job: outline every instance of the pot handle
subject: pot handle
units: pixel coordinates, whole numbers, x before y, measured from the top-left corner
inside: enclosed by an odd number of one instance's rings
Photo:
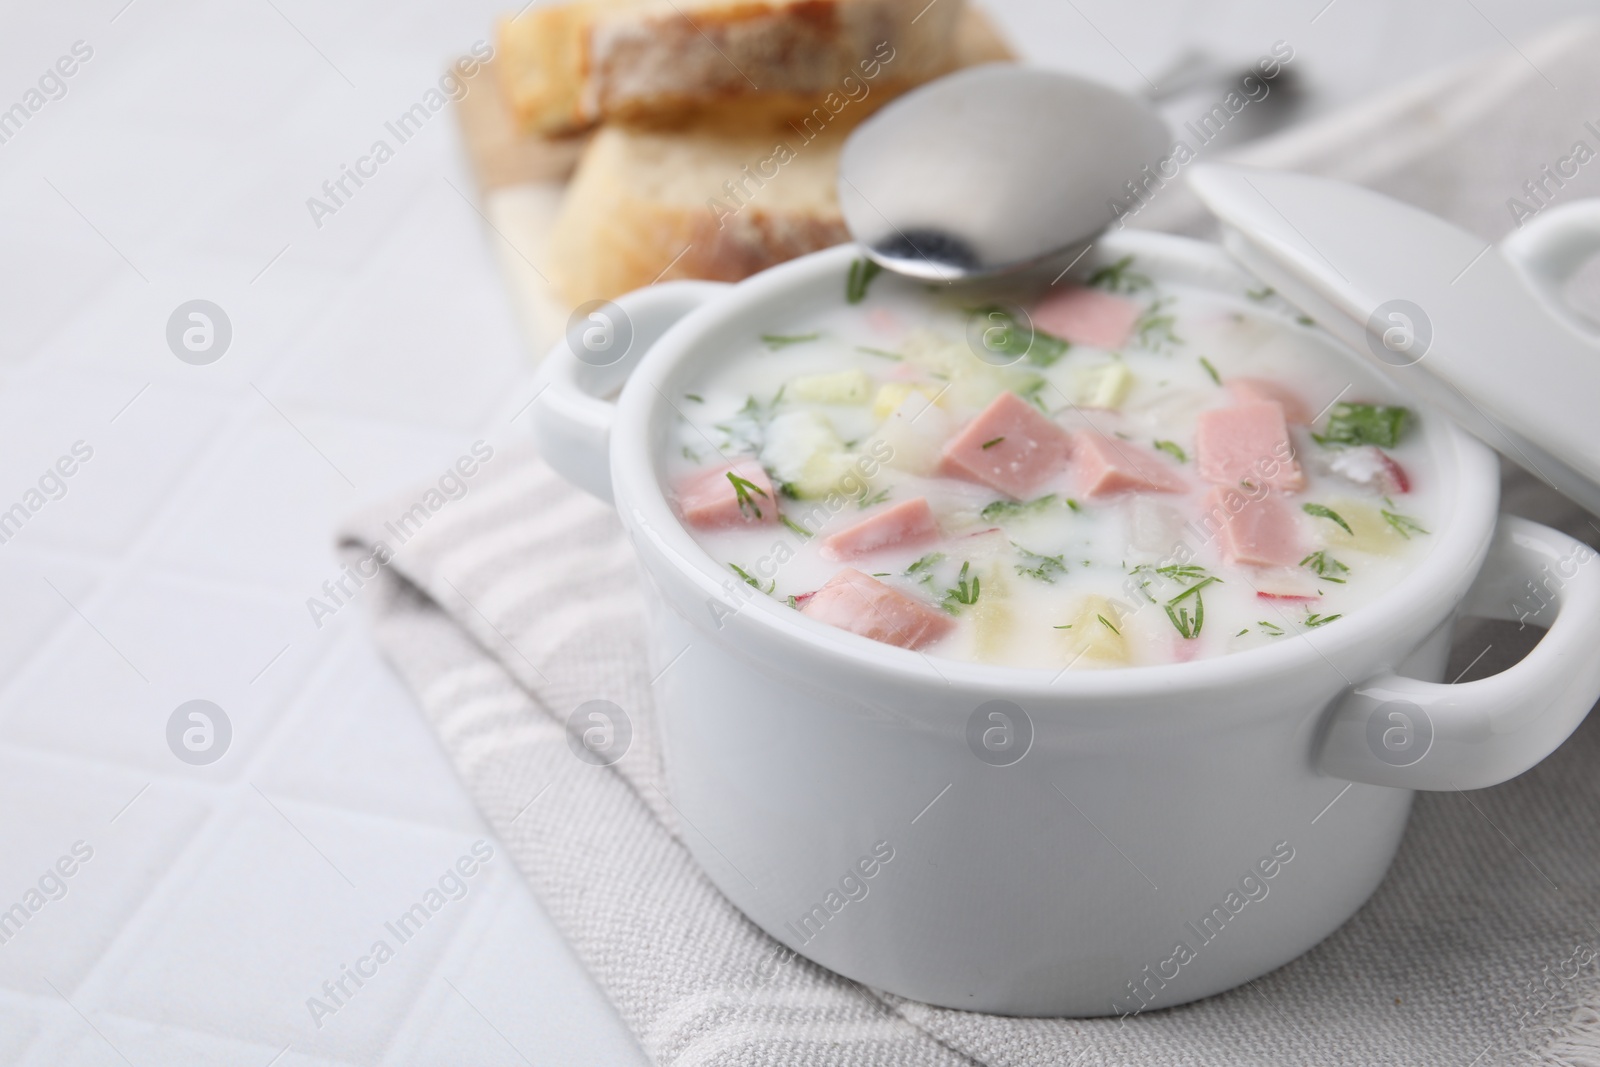
[[[1497,675],[1465,684],[1439,684],[1386,673],[1355,686],[1333,707],[1315,764],[1327,774],[1352,781],[1410,789],[1447,790],[1487,787],[1514,777],[1540,762],[1571,734],[1600,696],[1600,569],[1592,548],[1551,528],[1517,517],[1502,515],[1482,569],[1461,605],[1462,614],[1536,624],[1548,631],[1523,660]]]
[[[1600,251],[1600,198],[1590,198],[1543,210],[1529,222],[1502,240],[1499,247],[1502,254],[1518,271],[1547,305],[1581,333],[1594,337],[1599,333],[1594,323],[1574,311],[1565,296],[1565,287],[1579,268]]]
[[[725,282],[675,281],[642,288],[611,301],[595,303],[584,316],[574,315],[562,340],[547,354],[538,374],[534,408],[534,431],[541,455],[564,479],[606,502],[613,503],[609,459],[609,433],[616,409],[614,398],[643,357],[668,329],[695,309],[732,288]]]

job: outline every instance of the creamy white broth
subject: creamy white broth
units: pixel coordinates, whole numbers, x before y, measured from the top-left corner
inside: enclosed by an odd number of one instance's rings
[[[974,312],[947,297],[889,275],[874,280],[864,301],[815,316],[779,318],[673,399],[682,413],[666,468],[669,489],[742,457],[758,460],[772,482],[776,501],[750,496],[754,509],[773,504],[789,524],[741,523],[715,529],[685,525],[714,560],[779,602],[798,606],[847,567],[854,568],[950,619],[950,633],[921,647],[927,654],[1006,665],[1082,669],[1179,662],[1262,646],[1349,615],[1393,585],[1429,550],[1439,511],[1437,477],[1413,408],[1398,443],[1381,449],[1409,478],[1409,492],[1373,479],[1373,448],[1321,445],[1333,404],[1407,405],[1269,292],[1222,293],[1185,284],[1142,283],[1135,262],[1105,281],[1139,307],[1140,323],[1117,352],[1075,342],[1047,367],[1026,358],[1004,367],[980,360],[968,340]],[[1305,562],[1267,568],[1228,561],[1204,516],[1209,484],[1198,475],[1195,441],[1199,413],[1240,403],[1228,383],[1261,378],[1289,387],[1317,419],[1310,427],[1290,425],[1290,444],[1306,478],[1303,490],[1277,494],[1291,507]],[[1182,492],[1128,492],[1093,500],[1080,493],[1076,453],[1068,466],[1018,500],[985,484],[937,473],[940,449],[1001,392],[1016,392],[1067,431],[1091,433],[1151,451],[1189,486]],[[941,531],[937,544],[886,548],[852,560],[824,558],[825,538],[916,496],[926,498]],[[1340,426],[1371,426],[1361,408]],[[1132,375],[1119,397],[1120,370]]]

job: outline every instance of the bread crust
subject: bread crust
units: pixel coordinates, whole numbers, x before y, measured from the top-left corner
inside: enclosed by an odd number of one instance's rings
[[[847,78],[861,79],[864,63],[908,87],[953,67],[953,34],[966,0],[798,0],[578,0],[564,5],[531,9],[515,20],[503,20],[497,31],[500,86],[522,127],[546,134],[573,133],[607,120],[659,125],[687,123],[728,104],[759,99],[767,115],[778,117],[827,92],[840,91]]]

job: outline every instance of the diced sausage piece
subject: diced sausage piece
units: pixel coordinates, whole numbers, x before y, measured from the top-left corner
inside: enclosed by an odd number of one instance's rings
[[[1254,498],[1232,487],[1216,487],[1207,495],[1202,526],[1209,530],[1214,530],[1225,558],[1231,562],[1259,566],[1294,566],[1304,555],[1295,513],[1283,499],[1274,493],[1266,492]]]
[[[1094,431],[1084,431],[1076,435],[1073,444],[1074,465],[1079,492],[1087,498],[1100,498],[1131,490],[1151,492],[1184,492],[1187,487],[1184,481],[1172,468],[1172,461],[1132,442],[1112,439]]]
[[[1072,447],[1068,433],[1014,393],[1008,391],[1002,393],[943,448],[939,474],[974,480],[1021,500],[1065,467]]]
[[[846,567],[805,601],[799,611],[808,617],[874,640],[904,648],[916,650],[940,640],[953,629],[955,622],[942,611],[897,591],[858,570]]]
[[[764,469],[754,459],[743,459],[731,464],[698,472],[683,480],[676,488],[678,506],[685,523],[698,529],[714,529],[747,524],[774,524],[780,519],[777,495]]]
[[[910,549],[938,539],[940,530],[925,498],[919,497],[889,507],[850,527],[825,539],[820,550],[824,558],[836,560],[854,558],[884,549]]]
[[[1196,456],[1201,476],[1212,483],[1229,486],[1264,485],[1287,491],[1297,491],[1305,485],[1304,475],[1293,454],[1283,408],[1277,402],[1267,401],[1204,411],[1197,416]]]
[[[1054,292],[1032,310],[1032,317],[1035,328],[1075,343],[1111,350],[1120,349],[1126,344],[1140,313],[1140,307],[1134,302],[1091,288],[1073,286]]]
[[[1340,450],[1328,464],[1331,469],[1352,482],[1376,490],[1385,495],[1395,495],[1407,493],[1410,489],[1409,477],[1401,466],[1383,451],[1374,445]]]
[[[1229,391],[1238,403],[1245,404],[1268,402],[1275,402],[1282,406],[1287,423],[1297,425],[1309,425],[1313,416],[1309,405],[1291,388],[1276,380],[1249,377],[1229,378],[1226,384]]]

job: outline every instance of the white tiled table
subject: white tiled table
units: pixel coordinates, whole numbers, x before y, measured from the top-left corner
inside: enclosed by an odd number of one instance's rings
[[[360,504],[439,473],[478,436],[505,439],[526,429],[507,420],[526,398],[528,363],[475,209],[450,114],[442,111],[319,230],[304,204],[436,81],[439,69],[487,34],[499,3],[102,0],[68,5],[14,5],[0,20],[0,110],[9,106],[78,39],[95,53],[0,151],[0,512],[81,439],[94,454],[0,551],[0,910],[11,906],[80,839],[94,854],[0,950],[0,1064],[631,1063],[643,1057],[501,854],[335,1014],[315,1026],[305,1001],[383,934],[383,928],[486,832],[407,695],[377,656],[356,605],[315,626],[305,603],[338,569],[330,545],[335,523]],[[1276,36],[1294,40],[1325,107],[1443,58],[1500,43],[1496,29],[1470,5],[1341,0],[1313,25],[1318,4],[1159,4],[1171,17],[1135,16],[1114,3],[994,0],[1003,19],[1037,56],[1130,84],[1194,40],[1253,56]],[[167,349],[165,321],[182,301],[212,299],[232,320],[233,344],[218,363],[191,367]],[[169,714],[196,697],[220,704],[234,727],[228,754],[208,767],[179,762],[164,739]],[[1508,32],[1529,30],[1575,3],[1477,5]]]

